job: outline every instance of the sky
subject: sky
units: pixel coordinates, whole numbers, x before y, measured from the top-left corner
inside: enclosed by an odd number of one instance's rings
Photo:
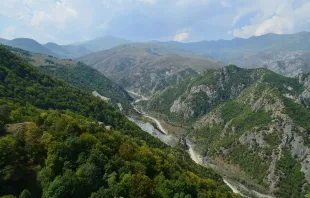
[[[17,37],[32,38],[42,43],[53,42],[60,44],[66,44],[74,42],[87,40],[106,35],[111,35],[128,39],[134,41],[146,41],[153,40],[166,41],[193,42],[203,40],[231,39],[236,37],[245,38],[271,33],[283,34],[304,31],[310,31],[310,0],[87,0],[0,0],[0,38],[12,39]]]

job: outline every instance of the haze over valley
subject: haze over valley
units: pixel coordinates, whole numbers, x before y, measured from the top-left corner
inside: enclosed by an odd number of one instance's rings
[[[29,197],[112,197],[185,197],[212,197],[297,198],[310,196],[310,19],[310,2],[303,0],[283,0],[252,2],[239,0],[207,1],[175,0],[167,2],[160,0],[146,0],[96,1],[48,0],[44,3],[33,0],[4,1],[0,12],[0,198]]]

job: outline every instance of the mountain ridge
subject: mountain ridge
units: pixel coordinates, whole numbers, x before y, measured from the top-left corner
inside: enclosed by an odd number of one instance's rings
[[[117,46],[123,44],[130,43],[131,41],[111,36],[106,36],[102,37],[99,37],[92,40],[86,41],[79,44],[74,43],[65,45],[59,45],[53,42],[49,42],[45,44],[41,44],[33,39],[27,38],[16,38],[12,40],[2,39],[1,37],[0,42],[2,44],[7,45],[29,51],[33,53],[37,53],[49,55],[60,58],[71,58],[71,59],[79,57],[95,51],[99,51],[103,49],[109,49]]]
[[[146,112],[157,116],[169,123],[186,129],[189,133],[180,135],[187,135],[189,139],[194,145],[195,150],[202,156],[206,164],[211,163],[223,168],[232,167],[231,171],[226,170],[228,175],[244,184],[251,184],[251,187],[258,191],[279,197],[300,197],[308,191],[310,178],[310,173],[307,161],[310,156],[309,141],[310,139],[308,133],[310,126],[307,120],[310,119],[309,104],[310,95],[309,82],[309,74],[304,74],[294,78],[285,77],[263,68],[257,69],[244,69],[233,66],[228,66],[220,69],[207,71],[201,75],[172,86],[161,93],[156,95],[148,101],[141,101],[140,104]],[[300,189],[299,193],[292,189]],[[287,175],[287,171],[292,173]]]
[[[170,85],[191,77],[208,68],[217,68],[221,66],[221,64],[205,56],[205,58],[195,58],[191,56],[192,52],[171,48],[167,48],[156,44],[146,43],[135,43],[118,46],[109,50],[99,51],[77,59],[78,60],[98,70],[114,81],[118,83],[126,89],[137,92],[142,95],[149,96],[163,90]]]

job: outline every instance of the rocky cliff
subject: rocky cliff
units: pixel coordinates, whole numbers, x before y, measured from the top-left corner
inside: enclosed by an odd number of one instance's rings
[[[284,77],[266,69],[242,69],[235,66],[228,66],[217,70],[211,70],[193,79],[185,81],[169,88],[164,92],[153,97],[144,107],[150,111],[154,111],[171,123],[178,124],[190,129],[189,138],[191,142],[195,144],[195,149],[203,156],[207,156],[207,162],[230,168],[235,177],[245,184],[259,191],[278,197],[301,197],[308,190],[310,179],[309,163],[310,151],[310,134],[309,90],[309,74],[302,74],[295,78]]]

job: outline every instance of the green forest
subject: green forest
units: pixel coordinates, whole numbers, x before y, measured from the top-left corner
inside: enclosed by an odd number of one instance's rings
[[[76,62],[69,60],[64,59],[64,60],[49,56],[45,55],[37,54],[33,54],[27,51],[21,49],[8,46],[4,46],[12,52],[23,58],[25,61],[31,63],[29,64],[35,63],[39,69],[54,76],[79,89],[92,93],[93,91],[97,91],[101,95],[107,97],[114,104],[120,103],[126,113],[131,114],[134,112],[130,103],[132,99],[128,93],[122,87],[117,84],[113,82],[103,75],[98,71],[80,62]],[[44,64],[42,62],[40,65],[38,58],[45,59]],[[56,62],[52,60],[58,60]],[[69,61],[72,64],[68,64]]]
[[[197,165],[192,161],[187,153],[178,147],[174,148],[169,147],[141,130],[124,116],[117,108],[93,96],[89,93],[67,84],[63,81],[44,73],[26,62],[3,47],[0,47],[0,184],[0,196],[5,197],[160,197],[237,197],[223,182],[221,177],[210,170]]]

